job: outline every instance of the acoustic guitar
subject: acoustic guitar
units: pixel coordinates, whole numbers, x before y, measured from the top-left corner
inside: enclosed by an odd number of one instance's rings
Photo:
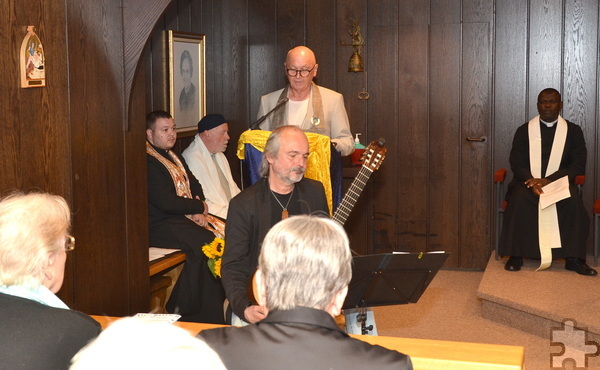
[[[386,155],[387,149],[385,146],[385,139],[381,138],[377,141],[372,141],[365,150],[361,158],[362,164],[359,172],[348,189],[333,215],[332,219],[343,226],[356,203],[372,173],[379,169]],[[248,297],[257,305],[256,294],[257,290],[256,288],[255,273],[249,281]]]
[[[349,215],[356,203],[372,173],[380,167],[386,155],[387,149],[385,146],[385,140],[381,138],[377,141],[372,141],[365,150],[361,158],[363,162],[358,174],[353,181],[351,185],[338,206],[333,216],[333,220],[334,220],[342,225],[344,225]]]

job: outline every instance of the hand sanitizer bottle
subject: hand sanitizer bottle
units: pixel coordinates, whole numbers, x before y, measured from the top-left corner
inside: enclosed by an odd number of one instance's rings
[[[360,142],[359,137],[362,133],[356,133],[355,136],[354,143],[354,147],[355,149],[351,156],[352,164],[355,165],[362,165],[362,158],[364,151],[366,147],[362,144]]]

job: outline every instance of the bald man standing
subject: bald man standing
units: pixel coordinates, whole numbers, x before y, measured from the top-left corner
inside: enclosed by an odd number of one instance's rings
[[[304,46],[299,46],[290,50],[287,55],[284,67],[289,84],[284,88],[261,97],[261,101],[258,113],[258,118],[263,116],[285,100],[289,99],[282,108],[275,110],[260,127],[265,130],[273,130],[278,127],[286,125],[296,126],[307,132],[317,133],[330,137],[333,144],[343,157],[349,155],[354,151],[354,142],[350,130],[348,117],[346,112],[342,95],[332,90],[316,85],[312,80],[317,76],[318,66],[315,55],[312,50]]]

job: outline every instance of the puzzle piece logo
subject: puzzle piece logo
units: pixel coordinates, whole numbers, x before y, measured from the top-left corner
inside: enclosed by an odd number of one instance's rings
[[[560,327],[552,328],[551,337],[551,346],[560,347],[560,352],[556,353],[551,353],[551,364],[552,368],[564,368],[569,364],[577,368],[587,368],[589,358],[600,355],[600,344],[595,341],[588,341],[585,328],[577,328],[575,320],[569,319],[565,319]]]

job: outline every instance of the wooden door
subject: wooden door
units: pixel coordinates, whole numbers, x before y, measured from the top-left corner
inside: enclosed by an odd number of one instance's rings
[[[445,265],[451,267],[484,268],[487,262],[491,245],[491,154],[492,28],[492,2],[488,1],[461,7],[459,1],[435,2],[429,11],[402,3],[395,8],[396,14],[388,15],[393,8],[389,5],[384,9],[369,8],[369,36],[379,41],[369,46],[369,92],[373,98],[369,102],[367,131],[371,138],[384,137],[388,138],[388,156],[378,174],[374,175],[369,194],[371,198],[363,214],[373,214],[366,226],[352,224],[348,229],[352,235],[365,227],[369,253],[396,251],[421,252],[443,250],[452,253]],[[388,36],[397,29],[397,39]]]

